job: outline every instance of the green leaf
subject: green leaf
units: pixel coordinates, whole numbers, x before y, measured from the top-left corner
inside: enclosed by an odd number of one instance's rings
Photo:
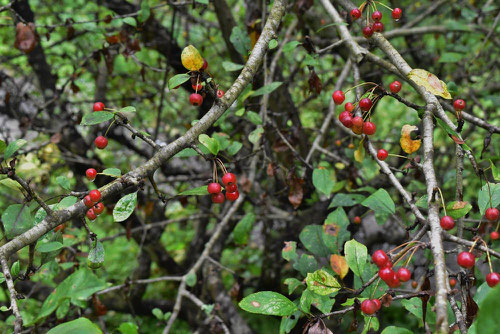
[[[56,311],[56,315],[57,319],[62,319],[65,317],[69,310],[70,304],[70,299],[68,298],[66,299],[64,299],[64,300],[59,306]]]
[[[350,224],[349,220],[343,208],[339,207],[328,215],[323,225],[323,231],[322,238],[323,242],[329,249],[331,254],[338,254],[342,248],[345,241],[349,240],[350,236],[350,232],[347,229]]]
[[[10,309],[6,306],[1,306],[0,309],[1,312],[5,312],[9,310]]]
[[[302,275],[305,276],[310,272],[313,272],[318,269],[318,264],[314,256],[306,254],[302,254],[298,262],[297,260],[293,265],[293,268],[301,272]]]
[[[249,37],[247,33],[242,29],[238,26],[235,26],[232,31],[230,36],[230,40],[233,45],[238,52],[243,55],[246,56],[251,47],[251,42]]]
[[[135,324],[131,322],[126,322],[119,325],[121,326],[117,327],[121,334],[138,334],[138,326]]]
[[[296,252],[296,242],[294,241],[287,241],[286,240],[285,245],[282,250],[282,256],[285,260],[290,261],[292,260],[295,261],[298,259],[298,256]]]
[[[253,225],[255,221],[255,214],[251,212],[249,212],[238,222],[233,231],[233,236],[236,243],[241,245],[247,243],[249,235],[252,229]]]
[[[96,240],[94,245],[93,246],[90,250],[87,259],[87,265],[89,268],[96,269],[102,266],[104,262],[105,252],[104,248],[101,242],[97,240]]]
[[[168,84],[168,88],[171,90],[181,85],[190,79],[190,75],[184,73],[182,74],[178,74],[169,79]]]
[[[307,250],[316,255],[321,257],[325,257],[330,255],[330,251],[328,247],[324,244],[323,239],[323,226],[319,225],[308,225],[300,232],[299,238],[302,243]]]
[[[288,293],[291,294],[294,292],[297,287],[302,286],[302,282],[295,278],[287,278],[286,280],[285,278],[284,284],[288,286]]]
[[[93,125],[99,124],[107,121],[113,118],[114,117],[114,113],[106,111],[98,111],[96,112],[88,113],[84,115],[82,120],[80,124],[88,126]]]
[[[486,183],[481,189],[478,194],[478,204],[480,211],[481,215],[484,215],[486,209],[491,207],[496,208],[500,203],[500,183],[489,183],[489,189]],[[491,192],[491,205],[490,202],[490,190]]]
[[[244,68],[244,65],[239,64],[228,61],[223,61],[222,64],[223,68],[227,71],[229,72],[238,71]]]
[[[262,119],[259,115],[258,113],[251,111],[247,111],[246,114],[246,118],[251,122],[256,125],[260,125],[263,123]]]
[[[193,273],[189,273],[186,277],[186,284],[190,287],[196,286],[195,285],[197,280],[197,276],[196,273],[192,272]]]
[[[52,208],[55,210],[60,210],[68,208],[70,206],[74,205],[78,200],[78,198],[74,196],[69,196],[65,197],[58,203]]]
[[[465,55],[461,53],[451,52],[444,52],[439,58],[438,62],[441,63],[454,63],[460,61],[464,56]]]
[[[137,20],[142,23],[143,22],[147,21],[147,20],[150,16],[150,8],[148,0],[142,0],[141,3],[141,8],[138,13]]]
[[[286,334],[291,332],[292,330],[296,325],[300,318],[302,314],[300,311],[296,311],[295,313],[289,316],[283,317],[282,318],[280,323],[279,334]]]
[[[481,303],[481,307],[479,309],[477,317],[476,332],[480,334],[487,333],[495,333],[498,326],[498,320],[500,316],[500,289],[497,287],[489,289],[490,291]]]
[[[63,244],[59,242],[49,242],[47,243],[42,243],[38,244],[36,248],[38,252],[45,253],[55,251],[61,249],[63,246]]]
[[[154,308],[152,311],[153,314],[157,319],[162,320],[163,320],[163,314],[162,310],[158,308]]]
[[[199,142],[207,148],[213,155],[217,155],[219,151],[219,143],[216,139],[212,138],[205,134],[200,134],[198,138]]]
[[[202,186],[195,188],[190,189],[182,192],[178,194],[178,196],[182,196],[201,195],[208,195],[208,186],[206,185],[204,186]]]
[[[129,106],[122,108],[118,111],[124,113],[126,112],[131,113],[136,112],[136,108],[132,106]]]
[[[4,152],[4,159],[6,160],[11,157],[14,153],[27,144],[27,141],[23,139],[19,139],[15,141],[10,143],[6,148]]]
[[[258,126],[257,128],[250,133],[248,137],[249,141],[253,144],[257,143],[260,139],[262,135],[264,132],[264,130],[262,126]]]
[[[299,302],[300,307],[305,313],[309,314],[311,313],[310,309],[312,304],[314,306],[323,313],[327,313],[330,312],[332,307],[336,300],[327,295],[320,295],[308,289],[306,289],[302,294]]]
[[[255,313],[267,315],[286,316],[290,315],[297,311],[297,307],[294,303],[284,296],[278,293],[270,291],[263,291],[261,292],[254,293],[242,299],[239,304],[240,308],[246,311],[251,313]]]
[[[339,193],[333,198],[329,206],[329,208],[338,207],[347,207],[356,205],[362,202],[366,197],[362,195],[358,194],[351,194]]]
[[[5,142],[6,141],[0,140],[0,154],[2,154],[5,150],[7,146]]]
[[[104,170],[99,174],[110,176],[113,177],[120,177],[121,175],[121,170],[117,168],[108,168]]]
[[[271,39],[273,40],[270,40],[268,44],[269,48],[269,50],[271,50],[277,47],[278,45],[278,41],[275,39]]]
[[[323,269],[319,269],[313,273],[308,273],[306,279],[307,289],[308,289],[319,295],[329,295],[333,293],[338,291],[341,287],[341,286],[334,276],[330,274]]]
[[[123,22],[131,26],[136,27],[137,27],[137,23],[135,19],[136,18],[131,17],[127,17],[123,19]]]
[[[318,191],[328,196],[330,195],[335,184],[335,182],[332,178],[332,171],[327,169],[314,169],[312,177],[313,183],[313,184]]]
[[[500,181],[500,173],[498,169],[492,161],[490,158],[490,163],[492,174],[493,177],[495,181]]]
[[[209,0],[196,0],[196,2],[199,2],[197,3],[208,5],[209,4]]]
[[[126,195],[119,200],[115,206],[113,212],[113,217],[116,222],[120,222],[125,220],[130,217],[130,216],[134,211],[136,206],[137,200],[137,192],[135,192],[130,194]]]
[[[20,264],[19,260],[15,262],[14,262],[12,266],[11,267],[11,275],[13,278],[13,279],[17,277],[19,275],[20,269]]]
[[[355,275],[360,276],[362,275],[367,259],[367,247],[353,239],[347,242],[346,242],[344,250],[345,252],[345,257],[348,265]]]
[[[454,219],[458,219],[463,217],[472,209],[472,205],[471,204],[467,202],[453,201],[454,202],[449,202],[446,206],[447,214],[453,218]]]
[[[393,326],[388,326],[383,330],[381,334],[412,334],[413,332],[405,328]]]
[[[266,85],[254,91],[251,95],[254,96],[259,96],[267,94],[269,94],[275,90],[282,85],[282,82],[273,82],[271,83]]]
[[[56,181],[62,188],[67,190],[71,190],[71,185],[69,179],[65,176],[61,175],[61,176],[56,177]]]
[[[75,320],[64,323],[57,326],[48,331],[47,334],[69,334],[67,333],[76,334],[103,334],[99,327],[86,318],[82,317]]]
[[[0,273],[0,284],[4,282],[5,282],[6,278],[5,280],[5,277],[3,273]]]
[[[395,205],[392,199],[388,193],[385,189],[379,189],[374,193],[364,200],[361,204],[371,209],[376,212],[382,212],[391,214],[395,214]]]
[[[427,209],[428,207],[428,195],[426,194],[422,196],[415,202],[415,205],[421,208],[423,208]]]
[[[438,125],[447,132],[449,136],[454,137],[454,141],[459,144],[466,150],[471,150],[469,146],[464,142],[460,134],[459,134],[449,126],[445,122],[440,119],[435,117],[435,119]]]
[[[179,158],[188,157],[197,156],[198,154],[194,149],[190,148],[185,148],[174,156],[174,157]]]
[[[1,217],[4,227],[7,238],[11,239],[16,236],[26,231],[33,226],[34,221],[32,217],[29,209],[26,205],[20,204],[14,204],[7,207],[3,213]]]
[[[237,141],[233,141],[227,148],[226,150],[228,154],[233,155],[237,154],[242,147],[243,145],[242,143]]]
[[[298,41],[293,41],[286,43],[283,47],[283,49],[282,49],[284,53],[289,52],[293,50],[299,45],[302,43]]]

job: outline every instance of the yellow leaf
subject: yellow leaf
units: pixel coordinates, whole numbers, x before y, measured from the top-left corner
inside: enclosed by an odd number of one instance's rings
[[[359,144],[358,148],[354,153],[354,157],[356,161],[362,163],[364,158],[364,149],[362,141]]]
[[[203,59],[198,51],[194,46],[190,45],[183,49],[181,56],[181,60],[184,67],[189,70],[192,71],[198,71],[203,65]]]
[[[421,139],[412,140],[411,137],[411,132],[419,129],[417,127],[413,125],[409,125],[407,124],[402,127],[401,133],[400,144],[402,148],[406,153],[411,154],[419,149],[421,145]]]
[[[421,69],[414,69],[408,74],[408,78],[412,80],[420,86],[423,86],[426,90],[435,95],[441,96],[446,99],[450,99],[452,98],[447,88],[446,84],[433,74],[425,70]]]
[[[330,264],[333,271],[339,275],[342,280],[347,274],[349,269],[349,268],[347,263],[344,257],[336,254],[332,254],[330,258]]]

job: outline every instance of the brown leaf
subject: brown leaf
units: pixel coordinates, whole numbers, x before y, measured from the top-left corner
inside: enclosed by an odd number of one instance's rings
[[[315,47],[313,42],[310,36],[306,35],[304,39],[304,42],[302,43],[302,47],[304,47],[309,54],[313,54],[316,53]]]
[[[419,298],[422,300],[422,308],[423,322],[425,326],[426,317],[427,305],[427,304],[430,297],[429,295],[426,295]],[[421,291],[425,291],[430,289],[431,287],[430,281],[428,277],[426,277],[421,287]]]
[[[274,177],[275,173],[275,167],[273,163],[269,163],[267,167],[267,168],[266,172],[269,177]]]
[[[50,142],[54,144],[55,144],[59,143],[62,137],[62,134],[60,132],[53,134],[50,138]]]
[[[467,312],[466,317],[466,325],[468,329],[472,324],[477,314],[478,310],[479,309],[477,304],[473,299],[470,293],[470,288],[467,289],[466,308]]]
[[[26,25],[20,21],[16,26],[16,36],[14,46],[18,49],[26,54],[30,53],[35,48],[38,39],[35,30],[35,25],[31,22]]]
[[[111,44],[116,44],[120,42],[120,38],[119,34],[117,34],[110,36],[106,36],[105,38],[108,43]]]
[[[106,16],[103,21],[104,21],[104,22],[109,24],[112,20],[112,16],[110,15],[106,15]]]
[[[346,260],[343,256],[335,254],[332,254],[330,258],[330,264],[333,271],[339,275],[342,280],[347,274],[349,269]]]
[[[316,318],[307,323],[305,328],[303,332],[305,334],[333,334],[326,326],[321,318]]]
[[[322,89],[322,83],[320,79],[316,73],[314,69],[310,71],[308,82],[309,86],[309,91],[314,93],[315,91],[315,94],[320,94],[320,93]]]
[[[288,198],[290,203],[293,205],[294,209],[297,209],[300,205],[303,199],[303,189],[302,185],[304,181],[305,180],[298,178],[293,172],[289,178],[289,193]]]
[[[385,307],[389,307],[391,305],[393,298],[390,294],[386,294],[382,296],[381,301],[382,305]]]
[[[451,137],[456,144],[464,144],[465,142],[465,141],[453,135]]]
[[[95,294],[93,294],[92,297],[92,302],[96,315],[99,316],[106,315],[107,313],[107,309],[105,305],[100,301],[99,297]]]

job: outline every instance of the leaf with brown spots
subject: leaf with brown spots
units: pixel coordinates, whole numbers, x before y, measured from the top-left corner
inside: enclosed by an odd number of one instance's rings
[[[402,148],[406,153],[411,154],[418,150],[420,148],[421,144],[421,139],[418,139],[412,140],[411,135],[412,132],[418,131],[418,127],[411,125],[406,124],[402,128],[401,133],[400,144]]]
[[[335,254],[334,254],[330,256],[330,264],[333,271],[339,275],[342,280],[347,274],[349,270],[349,268],[345,259],[343,256]]]
[[[433,74],[425,70],[421,69],[414,69],[407,74],[408,78],[416,83],[417,85],[422,86],[429,92],[435,95],[440,96],[446,99],[450,99],[452,98],[447,88],[446,84]]]

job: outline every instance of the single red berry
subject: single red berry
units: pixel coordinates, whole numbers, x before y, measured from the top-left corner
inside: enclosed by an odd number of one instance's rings
[[[457,282],[455,278],[450,278],[449,281],[450,287],[454,288],[453,287],[456,285]]]
[[[351,116],[348,116],[344,117],[342,121],[341,121],[344,126],[348,128],[352,128],[353,127],[352,118]]]
[[[373,34],[373,29],[369,26],[365,26],[362,30],[362,32],[365,38],[370,38]]]
[[[93,106],[93,110],[94,112],[99,111],[103,111],[105,107],[105,105],[101,102],[95,102]]]
[[[221,193],[213,194],[211,195],[213,204],[214,203],[219,203],[219,204],[224,202],[225,201],[225,197],[223,193],[219,192]]]
[[[500,274],[496,272],[491,272],[493,273],[489,273],[486,277],[486,281],[489,287],[495,287],[500,281]]]
[[[390,268],[381,268],[378,273],[379,277],[385,282],[390,282],[388,281],[392,280],[394,271]]]
[[[399,271],[398,269],[397,274],[399,281],[404,282],[406,282],[410,280],[411,276],[411,271],[406,268],[399,268]]]
[[[395,81],[391,83],[389,87],[392,93],[396,94],[401,90],[401,86],[402,87],[400,82],[399,81]]]
[[[98,215],[99,215],[103,212],[105,207],[104,206],[102,202],[100,202],[96,204],[93,208],[94,213]]]
[[[377,158],[382,161],[384,161],[388,156],[388,152],[384,149],[379,149],[377,153]]]
[[[224,95],[224,91],[220,90],[217,90],[217,96],[218,98],[222,98]]]
[[[363,125],[363,133],[366,135],[373,135],[376,131],[376,127],[374,123],[370,122],[365,122]]]
[[[200,70],[204,71],[205,70],[207,69],[208,65],[208,63],[206,59],[203,59],[203,64]]]
[[[360,224],[361,222],[361,218],[359,216],[355,216],[353,222],[356,224]]]
[[[233,192],[226,192],[226,199],[230,201],[234,201],[238,199],[239,195],[239,192],[237,191]]]
[[[343,92],[339,90],[335,91],[334,92],[332,95],[333,101],[334,99],[335,104],[339,105],[343,103],[345,99],[345,96]]]
[[[383,250],[377,250],[373,253],[372,257],[372,261],[379,267],[383,267],[385,263],[389,261],[389,258]]]
[[[375,21],[380,21],[382,18],[382,14],[381,12],[377,10],[372,13],[372,19]]]
[[[397,21],[398,20],[402,17],[402,10],[400,8],[396,8],[392,11],[392,15],[393,19]]]
[[[217,194],[221,192],[221,185],[219,183],[213,182],[208,185],[208,193],[211,194]]]
[[[372,106],[372,100],[369,98],[364,98],[360,100],[359,105],[360,109],[363,111],[369,111]]]
[[[83,199],[83,201],[86,207],[89,208],[93,207],[94,206],[94,202],[91,199],[89,195],[86,195]]]
[[[345,105],[345,110],[349,112],[352,112],[354,110],[354,106],[353,103],[349,102],[348,101]]]
[[[93,209],[89,209],[86,214],[87,218],[90,220],[94,220],[98,217],[97,216],[94,211]]]
[[[440,223],[441,227],[445,230],[450,230],[454,228],[455,224],[455,222],[453,218],[449,216],[443,216],[440,221]]]
[[[359,126],[353,126],[351,129],[353,133],[358,134],[356,135],[361,135],[363,133],[363,129],[362,126],[358,127]]]
[[[384,26],[382,22],[374,22],[372,26],[373,31],[376,32],[382,32],[384,30]]]
[[[375,303],[371,300],[365,299],[361,304],[361,309],[363,313],[367,315],[371,315],[375,313],[377,310],[377,304]]]
[[[499,232],[495,231],[494,231],[490,233],[490,238],[493,240],[498,240],[500,236]]]
[[[419,284],[415,281],[412,281],[411,284],[412,288],[416,289],[418,285]]]
[[[399,280],[398,275],[394,272],[392,279],[390,281],[386,281],[386,283],[389,287],[394,288],[396,288],[400,286],[401,285],[401,281]]]
[[[95,203],[99,202],[99,201],[101,198],[101,194],[99,190],[95,189],[89,192],[90,199]]]
[[[197,92],[201,90],[202,89],[202,85],[200,84],[194,85],[193,83],[192,87],[194,91],[195,90]]]
[[[387,262],[386,262],[380,267],[378,268],[392,268],[393,264],[389,259]]]
[[[357,8],[351,10],[350,15],[353,20],[356,20],[360,18],[361,16],[361,11]]]
[[[54,230],[54,232],[55,232],[62,231],[60,232],[64,231],[65,227],[65,224],[61,224],[57,226]]]
[[[203,98],[200,94],[196,93],[192,93],[190,96],[189,101],[193,106],[200,106],[203,102]]]
[[[466,105],[465,101],[462,99],[458,99],[454,101],[453,106],[455,110],[459,110],[460,111],[464,109],[465,109]]]
[[[498,209],[496,208],[488,208],[485,213],[485,215],[486,219],[490,221],[490,222],[494,222],[498,220],[500,214]]]
[[[227,173],[222,177],[222,181],[224,185],[227,185],[231,183],[236,183],[236,176],[232,173]]]
[[[86,176],[89,181],[93,181],[96,178],[97,172],[94,168],[90,168],[86,170]]]
[[[382,305],[380,300],[378,299],[372,299],[371,301],[376,304],[377,308],[378,311],[380,309]]]
[[[338,139],[335,141],[335,145],[339,147],[342,145],[342,141]]]
[[[226,185],[226,187],[225,187],[227,192],[232,193],[236,192],[237,190],[237,185],[235,183],[231,183],[231,184]]]
[[[354,126],[358,127],[362,127],[364,122],[363,121],[362,117],[357,116],[352,119],[353,125]]]
[[[473,254],[469,252],[463,251],[458,255],[457,260],[458,265],[465,268],[470,268],[474,267],[475,263],[475,258]]]
[[[95,140],[95,146],[99,149],[104,149],[108,144],[108,139],[103,136],[98,136]]]

